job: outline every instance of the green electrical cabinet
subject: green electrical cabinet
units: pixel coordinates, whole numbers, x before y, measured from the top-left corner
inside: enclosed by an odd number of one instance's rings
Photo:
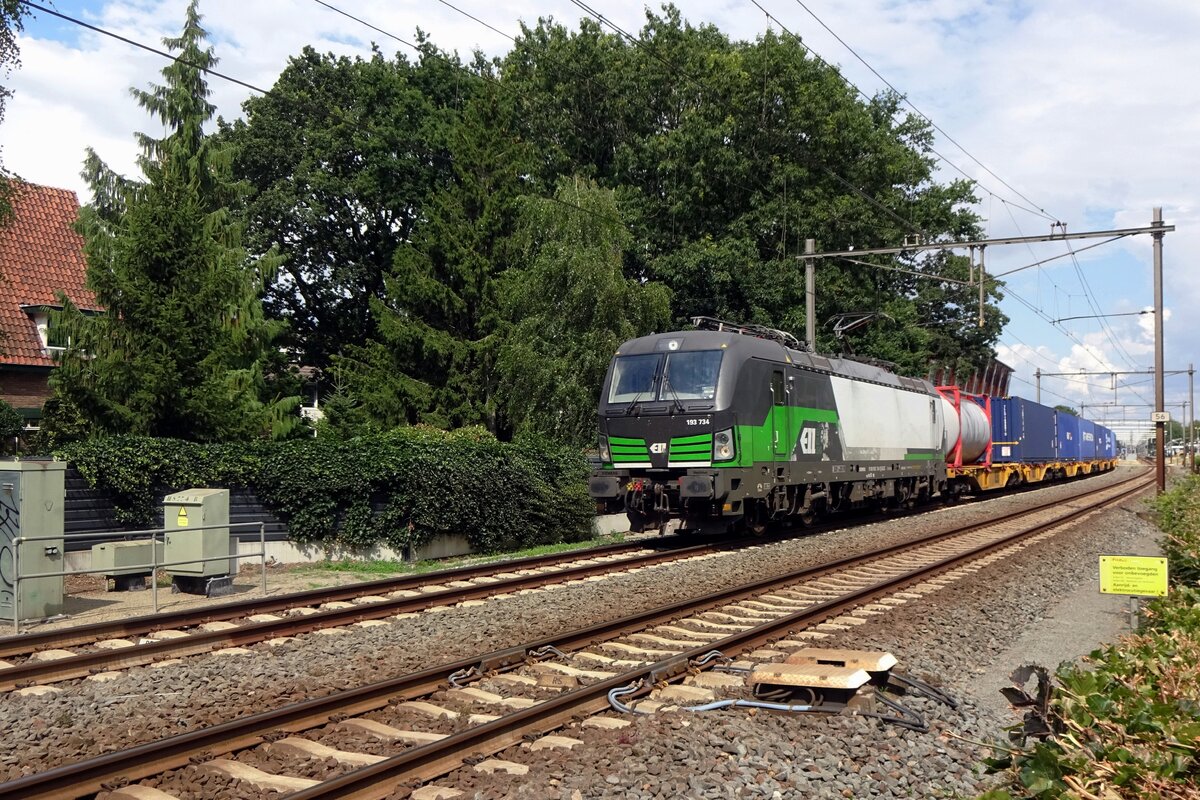
[[[17,610],[21,619],[40,619],[61,613],[63,608],[63,575],[26,579],[25,575],[60,572],[64,570],[63,550],[65,486],[65,463],[47,460],[0,460],[0,618],[13,619]],[[50,540],[25,542],[16,550],[15,540],[21,537],[54,537]],[[21,578],[18,598],[15,594],[17,589],[16,572],[19,568]]]
[[[167,565],[166,572],[172,576],[173,587],[179,591],[211,595],[220,593],[230,585],[230,572],[229,493],[228,489],[189,489],[164,497],[164,558]]]

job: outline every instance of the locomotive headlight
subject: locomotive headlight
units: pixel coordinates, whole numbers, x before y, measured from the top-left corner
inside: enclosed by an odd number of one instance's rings
[[[733,428],[718,431],[713,438],[713,461],[727,461],[732,459],[736,456],[736,451],[733,433]]]
[[[599,438],[599,455],[602,462],[610,462],[610,454],[608,438],[602,434]]]

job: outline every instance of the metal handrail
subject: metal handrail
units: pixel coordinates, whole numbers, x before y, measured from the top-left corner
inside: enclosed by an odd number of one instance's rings
[[[69,539],[110,538],[115,534],[127,536],[149,536],[151,559],[150,563],[126,565],[123,569],[135,569],[148,568],[151,574],[151,591],[154,614],[159,612],[156,574],[159,568],[188,564],[235,560],[258,557],[261,561],[261,587],[263,595],[267,595],[266,574],[265,521],[190,526],[183,528],[159,528],[134,531],[74,533],[57,536],[20,536],[11,540],[12,546],[14,574],[13,585],[13,622],[14,634],[20,635],[20,584],[22,580],[106,573],[107,568],[95,568],[80,570],[68,570],[22,575],[20,568],[21,544],[50,541],[63,542]],[[244,528],[258,526],[260,538],[260,551],[248,553],[233,553],[221,556],[188,559],[181,561],[158,563],[158,544],[165,543],[165,534],[185,530],[189,532],[203,530]],[[164,538],[160,542],[160,533]]]

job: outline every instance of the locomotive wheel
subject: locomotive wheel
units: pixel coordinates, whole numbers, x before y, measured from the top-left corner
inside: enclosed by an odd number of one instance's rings
[[[746,529],[752,536],[761,536],[766,533],[768,525],[768,518],[761,505],[756,504],[753,509],[748,512],[745,518]]]

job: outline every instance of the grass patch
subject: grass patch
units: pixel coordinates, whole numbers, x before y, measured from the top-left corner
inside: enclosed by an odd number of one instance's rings
[[[424,573],[494,562],[542,556],[623,542],[625,537],[622,533],[576,542],[541,545],[512,552],[481,555],[475,554],[444,559],[410,562],[386,560],[337,559],[293,566],[293,571],[301,574],[314,573],[346,573],[379,577]]]

